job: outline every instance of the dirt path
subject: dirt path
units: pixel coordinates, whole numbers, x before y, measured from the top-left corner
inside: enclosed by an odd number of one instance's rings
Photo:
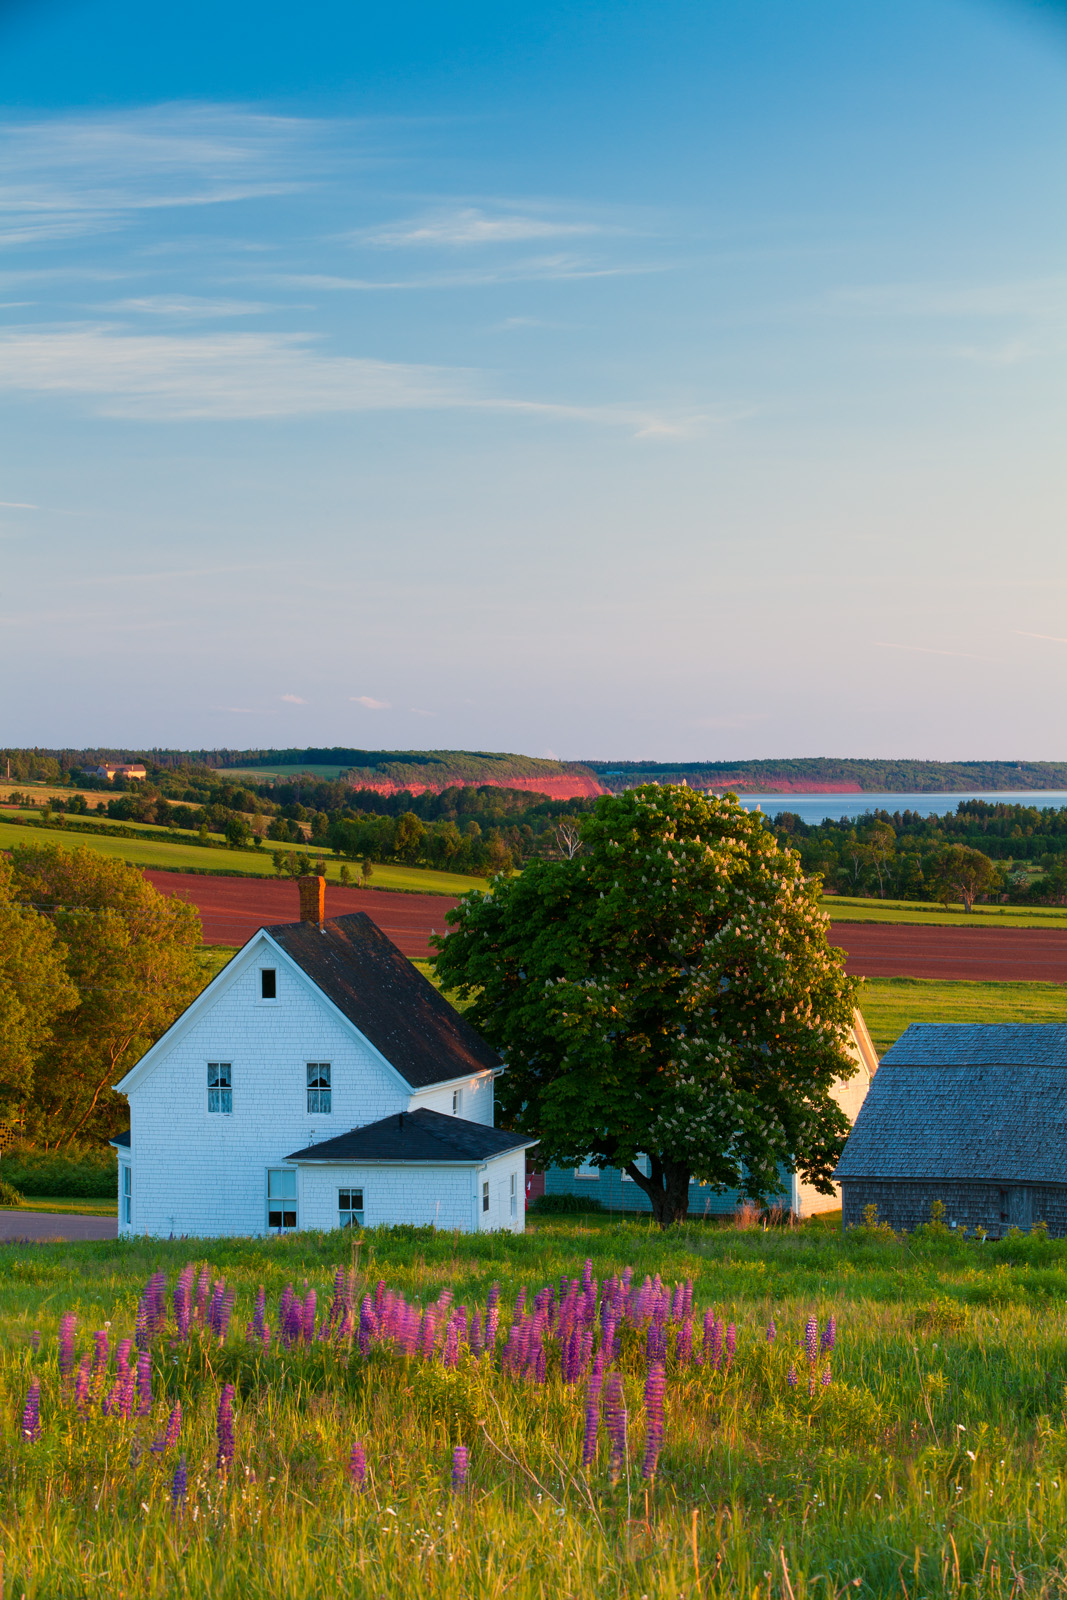
[[[194,903],[200,911],[205,943],[240,946],[261,926],[298,920],[298,891],[293,881],[214,877],[146,870],[145,877],[162,893],[174,893]],[[328,917],[364,910],[408,957],[424,957],[431,953],[428,941],[432,932],[446,932],[445,915],[457,902],[451,897],[346,888],[329,884],[326,893],[326,908]]]

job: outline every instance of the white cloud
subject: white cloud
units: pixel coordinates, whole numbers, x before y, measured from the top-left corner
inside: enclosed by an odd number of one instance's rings
[[[1049,635],[1042,633],[1032,632],[1016,629],[1012,632],[1019,636],[1051,642],[1067,643],[1067,637]]]
[[[425,718],[431,718],[435,716],[435,713],[425,709],[417,708],[409,708],[410,714]]]
[[[38,510],[39,508],[36,504],[28,503],[0,501],[0,507],[7,509],[17,509]]]
[[[204,297],[155,295],[116,301],[104,309],[157,316],[177,320],[209,320],[266,313],[273,309],[268,303],[219,298],[215,299]]]
[[[525,242],[532,240],[604,233],[603,225],[587,221],[571,221],[510,211],[491,216],[479,208],[467,207],[437,213],[374,230],[368,230],[356,236],[360,241],[388,247],[428,246],[441,247],[464,247]]]
[[[369,710],[381,710],[390,709],[390,703],[378,700],[368,696],[353,696],[349,698],[352,703],[356,703]]]
[[[281,694],[280,699],[285,703],[297,705],[306,705],[308,702],[304,698],[292,693]]]

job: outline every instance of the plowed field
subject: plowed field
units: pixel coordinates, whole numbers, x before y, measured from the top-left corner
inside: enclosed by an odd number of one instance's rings
[[[870,977],[905,977],[984,980],[1037,980],[1067,983],[1067,931],[1058,930],[925,927],[905,924],[832,923],[831,941],[847,951],[849,972]],[[178,893],[200,909],[205,943],[240,946],[262,925],[297,920],[298,902],[296,886],[288,881],[214,877],[147,871],[146,876],[163,893]],[[429,955],[431,932],[444,933],[446,912],[457,902],[446,897],[328,886],[327,915],[364,910],[410,958]]]

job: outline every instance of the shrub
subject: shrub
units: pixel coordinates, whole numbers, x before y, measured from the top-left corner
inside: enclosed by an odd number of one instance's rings
[[[21,1205],[22,1197],[18,1190],[4,1178],[0,1178],[0,1206],[8,1207]]]
[[[25,1197],[42,1197],[112,1199],[117,1195],[117,1157],[110,1147],[69,1147],[61,1151],[41,1150],[26,1146],[17,1146],[5,1154],[0,1165],[0,1175]]]
[[[531,1203],[530,1210],[540,1214],[577,1214],[603,1211],[603,1204],[596,1198],[567,1193],[552,1193],[542,1195]]]

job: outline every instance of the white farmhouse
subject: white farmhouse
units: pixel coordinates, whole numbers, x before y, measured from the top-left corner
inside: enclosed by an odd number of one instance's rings
[[[220,1236],[400,1223],[429,1224],[462,1231],[523,1230],[525,1151],[534,1141],[494,1128],[494,1079],[503,1069],[501,1059],[363,913],[323,920],[321,879],[310,920],[260,929],[116,1087],[130,1102],[131,1132],[118,1138],[120,1234]],[[308,894],[302,893],[302,915],[308,918]]]

